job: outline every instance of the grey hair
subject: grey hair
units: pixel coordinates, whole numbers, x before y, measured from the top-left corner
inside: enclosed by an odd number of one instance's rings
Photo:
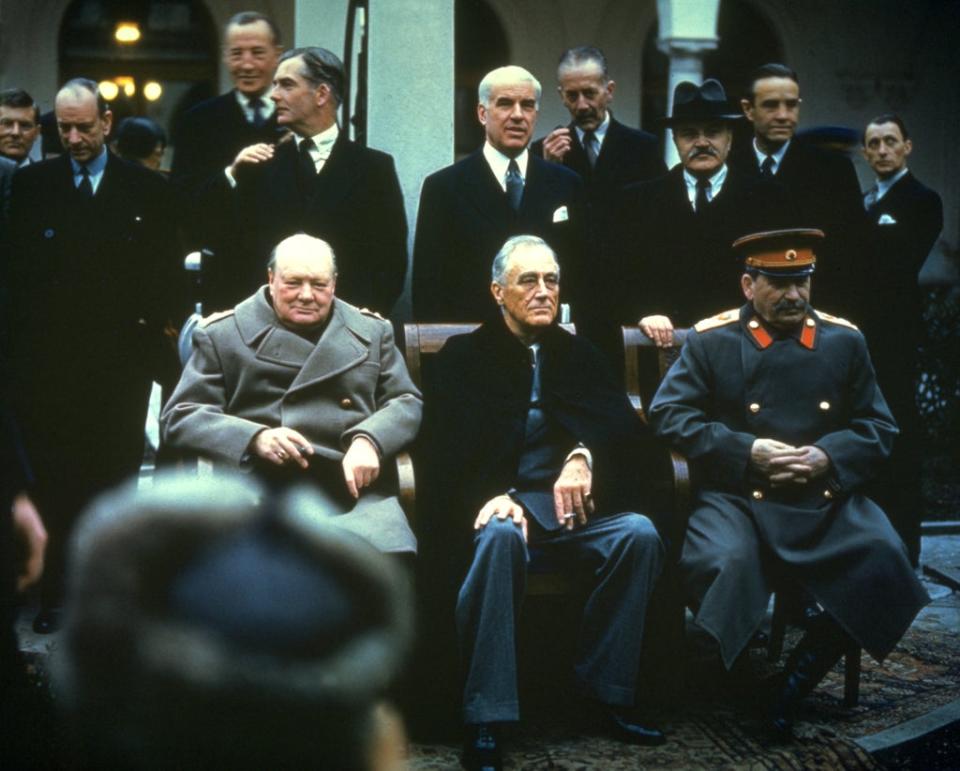
[[[495,257],[492,265],[491,274],[492,282],[505,287],[507,268],[511,257],[518,248],[525,247],[540,247],[548,251],[557,265],[557,275],[559,276],[560,270],[555,251],[542,238],[531,235],[519,235],[510,238],[505,242]]]
[[[335,103],[338,107],[343,99],[345,76],[344,65],[338,57],[327,49],[319,47],[301,47],[288,50],[280,57],[279,62],[283,62],[296,57],[301,57],[300,74],[316,89],[322,84],[326,84],[330,89]]]
[[[102,118],[108,110],[109,106],[107,102],[100,93],[98,84],[94,81],[88,78],[78,77],[67,81],[57,92],[56,99],[67,93],[76,99],[82,99],[85,94],[93,95],[96,100],[98,113]]]
[[[294,246],[298,243],[303,242],[305,246],[310,245],[319,251],[326,250],[329,255],[332,267],[333,276],[337,274],[337,264],[335,254],[333,249],[328,242],[302,232],[287,237],[280,241],[271,251],[267,265],[268,270],[272,273],[276,271],[276,265],[278,254],[282,247],[289,246]]]
[[[489,106],[493,88],[498,85],[528,83],[532,85],[535,92],[536,103],[538,110],[542,91],[541,83],[529,71],[521,67],[513,65],[508,65],[493,70],[486,74],[479,84],[478,91],[478,99],[481,104]]]
[[[609,81],[607,60],[602,50],[595,46],[586,45],[567,49],[561,56],[558,62],[558,79],[562,71],[584,65],[591,62],[597,64],[601,71],[603,83]]]

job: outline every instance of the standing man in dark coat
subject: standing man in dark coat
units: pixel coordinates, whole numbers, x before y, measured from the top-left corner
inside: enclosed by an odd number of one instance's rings
[[[234,254],[240,244],[228,208],[213,206],[204,198],[204,191],[219,180],[240,150],[252,144],[276,141],[280,134],[273,105],[268,93],[282,48],[279,27],[268,17],[258,12],[246,11],[234,15],[224,28],[223,59],[234,85],[230,91],[200,103],[185,114],[175,137],[175,150],[170,177],[178,190],[183,207],[188,249],[208,248],[215,254],[206,267],[205,298],[208,307],[217,309],[231,294],[227,286],[235,273]],[[229,307],[255,287],[251,285],[244,294],[233,298],[225,307]]]
[[[538,115],[541,86],[534,76],[523,68],[508,65],[489,72],[479,85],[478,118],[487,135],[484,147],[462,160],[427,177],[421,193],[414,252],[412,297],[414,319],[423,322],[479,321],[492,315],[489,300],[483,289],[488,275],[489,259],[510,236],[527,233],[540,236],[553,245],[570,275],[578,271],[582,259],[584,215],[581,181],[575,173],[540,158],[527,150]]]
[[[663,743],[663,734],[632,717],[647,601],[663,562],[663,546],[651,520],[638,513],[641,507],[649,438],[594,346],[556,327],[560,272],[553,252],[540,237],[518,236],[507,240],[493,263],[491,290],[502,318],[489,320],[470,334],[449,339],[437,358],[425,402],[428,416],[424,446],[431,457],[428,485],[431,559],[445,560],[449,567],[438,579],[460,585],[455,617],[466,674],[463,707],[467,733],[464,761],[467,768],[501,767],[496,724],[519,720],[515,635],[532,546],[545,555],[556,555],[568,570],[579,564],[597,576],[582,620],[576,676],[584,695],[595,701],[622,739],[648,744]]]
[[[567,127],[559,127],[531,145],[531,152],[550,161],[562,164],[581,175],[585,185],[587,242],[592,272],[596,275],[620,274],[629,258],[613,239],[610,225],[625,187],[662,176],[666,171],[657,138],[649,133],[628,127],[616,120],[610,110],[616,84],[609,76],[606,58],[600,49],[591,45],[567,49],[560,58],[557,72],[559,96],[572,117]],[[582,298],[577,310],[578,333],[586,335],[606,352],[615,368],[621,367],[620,324],[637,320],[614,318],[608,292],[609,282],[591,282],[581,289],[594,288],[604,294]]]
[[[929,598],[913,572],[903,544],[881,510],[862,491],[888,457],[897,429],[876,382],[863,336],[850,323],[810,308],[810,277],[815,261],[813,247],[824,235],[816,230],[785,230],[747,236],[736,243],[747,256],[741,287],[748,302],[738,311],[729,311],[698,323],[653,400],[649,416],[655,431],[691,460],[698,485],[681,555],[680,574],[697,623],[716,639],[724,663],[729,669],[763,620],[772,588],[797,584],[810,598],[808,632],[789,656],[781,685],[768,713],[767,726],[780,735],[789,735],[797,705],[836,663],[852,638],[880,662],[892,649]]]
[[[903,120],[894,114],[878,115],[867,125],[863,137],[863,154],[876,175],[876,183],[863,194],[867,220],[863,254],[871,257],[861,265],[854,316],[865,335],[877,373],[878,382],[901,429],[891,460],[891,473],[882,475],[875,494],[907,545],[914,565],[918,562],[920,544],[922,430],[916,404],[917,353],[923,332],[923,300],[917,276],[943,227],[943,209],[940,196],[917,180],[906,165],[912,150],[912,141]]]
[[[753,125],[754,135],[751,143],[735,146],[729,164],[744,173],[776,181],[789,196],[798,215],[795,224],[824,230],[826,238],[822,248],[823,268],[818,275],[818,292],[825,305],[838,313],[849,314],[851,309],[848,305],[850,282],[859,278],[855,271],[863,216],[858,178],[851,159],[838,152],[819,148],[795,138],[800,116],[800,89],[797,72],[782,64],[767,64],[756,69],[750,76],[748,91],[740,103],[744,114]],[[779,222],[765,224],[767,230],[780,226]]]
[[[728,102],[722,84],[711,78],[699,86],[684,80],[675,89],[672,115],[663,122],[671,128],[680,163],[663,177],[627,187],[613,225],[623,258],[612,282],[615,299],[606,306],[615,308],[616,351],[619,347],[619,325],[639,322],[644,332],[660,346],[673,345],[673,327],[687,327],[725,303],[732,287],[731,276],[736,263],[730,246],[735,239],[753,230],[751,223],[778,199],[769,186],[729,167],[726,162],[733,138],[732,123],[740,117]],[[698,276],[696,292],[690,290],[689,277]]]
[[[10,224],[11,247],[7,251],[13,400],[36,480],[31,495],[47,522],[50,536],[48,566],[42,585],[42,608],[34,627],[43,633],[55,627],[63,588],[64,551],[75,516],[91,497],[137,471],[143,455],[145,418],[152,379],[163,383],[171,376],[164,366],[176,360],[165,337],[175,293],[178,254],[166,181],[156,173],[118,159],[104,146],[113,118],[93,81],[75,78],[58,91],[54,108],[65,155],[23,168],[14,177]]]
[[[292,138],[274,145],[258,144],[242,149],[228,170],[221,192],[232,197],[245,248],[236,267],[238,289],[245,288],[239,300],[257,287],[262,273],[262,257],[286,236],[302,232],[324,239],[333,248],[344,271],[337,292],[350,303],[388,314],[402,291],[407,263],[407,229],[402,194],[391,155],[355,144],[337,126],[337,111],[344,96],[344,69],[339,59],[326,49],[312,47],[289,50],[280,58],[272,93],[279,125],[293,132]]]

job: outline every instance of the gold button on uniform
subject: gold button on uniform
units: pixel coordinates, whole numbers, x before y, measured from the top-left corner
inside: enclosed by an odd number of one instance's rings
[[[829,410],[831,406],[829,402],[824,400],[819,403],[819,408],[824,411],[825,411]]]
[[[340,402],[340,406],[345,409],[347,409],[353,406],[353,401],[349,398],[343,398]]]
[[[756,489],[758,490],[753,490],[752,495],[752,497],[756,500],[762,500],[764,496],[762,490]]]
[[[833,496],[833,494],[830,489],[825,489],[823,493],[824,498],[828,500],[832,500]]]
[[[749,405],[749,408],[750,412],[754,413],[758,413],[760,411],[761,407],[759,403],[754,402]]]

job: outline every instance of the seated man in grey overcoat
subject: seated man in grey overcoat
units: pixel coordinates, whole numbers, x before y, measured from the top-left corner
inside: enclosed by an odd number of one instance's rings
[[[309,482],[321,488],[344,513],[339,521],[385,552],[414,552],[417,545],[391,484],[388,461],[415,438],[420,424],[422,402],[395,345],[391,324],[334,296],[337,276],[334,251],[321,239],[299,234],[278,243],[268,264],[268,284],[230,311],[211,315],[200,324],[194,335],[195,350],[161,416],[162,439],[175,451],[209,458],[216,465],[252,471],[271,488]]]

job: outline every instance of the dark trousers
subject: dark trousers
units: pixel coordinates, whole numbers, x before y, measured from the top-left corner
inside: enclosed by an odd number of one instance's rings
[[[589,521],[585,527],[547,532],[530,519],[530,543],[557,565],[572,565],[591,571],[596,581],[585,606],[577,648],[576,678],[584,694],[610,704],[631,706],[634,702],[647,603],[663,564],[664,547],[651,521],[639,514],[627,513]],[[517,680],[516,633],[530,556],[519,527],[509,520],[493,519],[476,534],[473,561],[460,590],[456,607],[456,621],[461,651],[465,663],[464,716],[465,723],[518,721],[519,715]],[[550,645],[548,640],[538,640],[538,645]]]

